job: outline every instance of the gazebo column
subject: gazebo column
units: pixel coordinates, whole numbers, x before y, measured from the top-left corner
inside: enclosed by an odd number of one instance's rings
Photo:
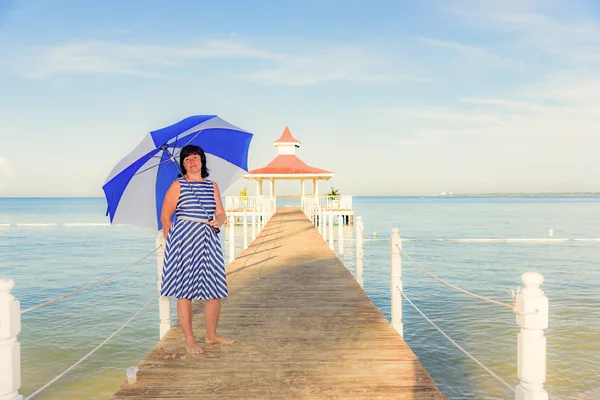
[[[314,178],[313,180],[313,184],[314,190],[313,189],[314,195],[315,197],[319,195],[318,190],[318,179]]]
[[[256,180],[257,186],[257,196],[262,196],[262,179],[258,179]]]
[[[301,197],[304,198],[305,196],[305,190],[304,179],[302,179],[300,180],[301,184]]]
[[[274,178],[270,178],[270,196],[275,196],[275,183],[274,185],[275,180]]]

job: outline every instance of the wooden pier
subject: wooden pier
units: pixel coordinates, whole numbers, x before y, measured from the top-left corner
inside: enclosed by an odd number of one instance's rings
[[[139,364],[138,381],[134,384],[123,383],[112,399],[199,399],[206,398],[229,399],[445,399],[428,372],[421,364],[416,356],[371,301],[300,209],[285,208],[278,210],[253,243],[228,266],[229,298],[223,301],[219,329],[219,334],[237,340],[232,346],[200,344],[206,352],[201,355],[188,355],[183,345],[183,334],[179,325],[174,326]],[[203,302],[194,302],[194,327],[197,338],[202,342],[204,333]]]

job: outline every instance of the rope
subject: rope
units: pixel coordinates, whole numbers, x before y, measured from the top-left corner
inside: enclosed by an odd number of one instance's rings
[[[430,319],[403,293],[397,286],[397,288],[401,291],[402,295],[419,314],[425,319],[435,328],[447,339],[472,360],[492,376],[508,388],[514,392],[515,390],[514,388],[500,377],[493,372],[474,357],[470,354],[451,338],[444,332]]]
[[[70,297],[74,295],[90,288],[106,281],[138,264],[143,261],[158,250],[162,246],[159,246],[154,250],[143,257],[139,260],[120,270],[98,281],[83,287],[74,291],[51,300],[45,302],[24,310],[21,313],[21,315],[59,301],[66,298]]]
[[[152,296],[152,298],[126,322],[118,329],[100,344],[95,348],[70,367],[50,381],[40,388],[24,399],[29,400],[57,381],[65,375],[84,361],[108,342],[111,339],[123,329],[131,322],[157,297],[159,293],[157,293]]]
[[[423,267],[417,262],[413,259],[407,254],[396,244],[396,246],[404,256],[405,256],[414,264],[419,268],[432,277],[437,280],[456,290],[466,294],[484,301],[499,305],[510,309],[514,311],[515,307],[514,305],[495,300],[493,300],[483,296],[475,294],[450,283],[445,280],[440,278]]]

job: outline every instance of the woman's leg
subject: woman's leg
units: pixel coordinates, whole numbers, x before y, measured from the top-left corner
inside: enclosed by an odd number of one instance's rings
[[[220,299],[216,299],[212,300],[207,300],[205,303],[206,332],[205,343],[210,344],[218,343],[219,344],[231,344],[235,342],[233,340],[227,339],[217,336],[217,326],[220,313]]]
[[[183,330],[185,337],[186,347],[188,351],[193,354],[200,354],[204,352],[198,345],[193,334],[192,323],[191,300],[187,299],[178,299],[177,304],[177,308],[178,318]]]

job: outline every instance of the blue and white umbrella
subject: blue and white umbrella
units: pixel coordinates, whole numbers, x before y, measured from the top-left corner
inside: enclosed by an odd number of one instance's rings
[[[135,149],[121,160],[113,169],[107,178],[103,188],[107,202],[107,214],[112,224],[128,224],[158,230],[162,229],[160,217],[164,195],[179,173],[179,154],[183,146],[190,144],[200,146],[206,154],[209,179],[216,182],[222,194],[233,183],[248,171],[248,153],[253,134],[239,128],[214,115],[198,115],[186,118],[172,125],[149,133]]]

